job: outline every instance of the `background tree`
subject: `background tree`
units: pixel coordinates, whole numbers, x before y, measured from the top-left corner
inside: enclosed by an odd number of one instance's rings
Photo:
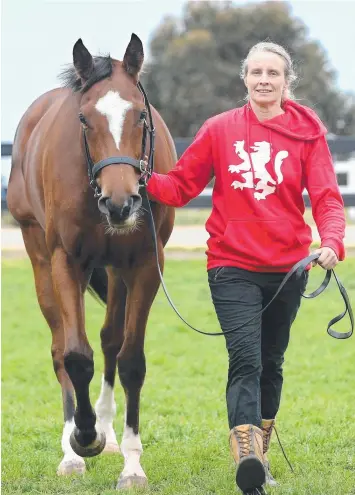
[[[355,135],[355,95],[342,93],[336,88],[336,74],[329,64],[325,51],[319,43],[308,39],[307,26],[300,20],[292,16],[289,5],[283,2],[266,2],[239,7],[230,2],[191,1],[186,4],[181,19],[165,17],[152,36],[150,44],[150,62],[146,65],[143,80],[152,103],[163,115],[174,137],[192,137],[204,121],[211,116],[245,103],[246,88],[239,75],[240,65],[251,47],[259,41],[268,40],[281,44],[289,51],[295,63],[296,70],[300,77],[294,93],[299,102],[314,108],[333,134]]]

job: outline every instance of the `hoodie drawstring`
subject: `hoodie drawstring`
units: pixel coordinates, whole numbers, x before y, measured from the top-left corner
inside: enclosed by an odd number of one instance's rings
[[[275,191],[274,191],[276,195],[279,195],[278,178],[277,172],[275,168],[275,158],[276,156],[272,141],[272,132],[270,128],[268,128],[269,139],[270,147],[270,164],[271,162],[270,174],[272,178],[275,182]]]
[[[246,144],[247,152],[249,159],[251,167],[252,177],[253,189],[255,189],[256,185],[256,181],[255,172],[251,155],[250,150],[250,114],[249,116],[250,108],[250,102],[247,107],[247,142]]]
[[[275,162],[274,157],[275,159],[275,152],[272,141],[272,131],[268,126],[268,133],[270,149],[270,158],[269,162],[271,163],[270,175],[275,182],[275,193],[279,196],[279,188],[277,187],[278,183],[278,177],[275,169],[274,168]],[[251,109],[250,102],[247,106],[247,141],[246,145],[248,155],[250,162],[252,175],[253,187],[254,191],[256,187],[256,179],[254,167],[252,157],[250,151],[250,129],[251,125],[250,120],[250,113]]]

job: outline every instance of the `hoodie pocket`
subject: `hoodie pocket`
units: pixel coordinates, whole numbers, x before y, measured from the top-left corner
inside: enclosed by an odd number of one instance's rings
[[[287,254],[289,251],[298,250],[303,247],[297,235],[295,230],[288,219],[254,220],[233,220],[228,222],[224,235],[223,240],[224,247],[228,254],[233,255],[238,255],[247,258],[251,261],[266,263],[279,258],[288,258]]]

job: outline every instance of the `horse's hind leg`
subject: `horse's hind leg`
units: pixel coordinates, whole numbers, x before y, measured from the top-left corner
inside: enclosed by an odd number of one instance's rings
[[[105,432],[106,438],[106,445],[103,453],[116,453],[120,452],[113,426],[113,422],[116,412],[116,406],[114,398],[114,387],[117,365],[117,356],[122,346],[125,320],[125,311],[127,292],[126,287],[119,273],[111,268],[108,268],[108,294],[106,318],[101,333],[101,345],[104,356],[104,374],[102,378],[102,383],[100,395],[95,407],[98,423],[101,429]]]
[[[51,271],[51,265],[43,231],[39,225],[32,225],[21,228],[27,252],[31,260],[33,270],[38,301],[42,312],[52,332],[52,345],[51,350],[54,370],[62,389],[62,394],[64,417],[64,426],[62,438],[62,447],[64,456],[58,468],[58,474],[64,475],[75,473],[83,473],[85,470],[85,463],[82,458],[75,454],[69,443],[69,437],[74,427],[74,389],[69,377],[64,367],[64,361],[63,357],[64,349],[64,334],[60,312],[56,302],[52,284]]]

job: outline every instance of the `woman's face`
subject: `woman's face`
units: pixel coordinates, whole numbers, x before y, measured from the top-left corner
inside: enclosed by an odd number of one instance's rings
[[[282,57],[272,52],[257,52],[248,59],[247,66],[247,74],[244,80],[250,99],[259,106],[268,106],[277,104],[281,105],[282,96],[287,84],[285,78],[285,63]]]

